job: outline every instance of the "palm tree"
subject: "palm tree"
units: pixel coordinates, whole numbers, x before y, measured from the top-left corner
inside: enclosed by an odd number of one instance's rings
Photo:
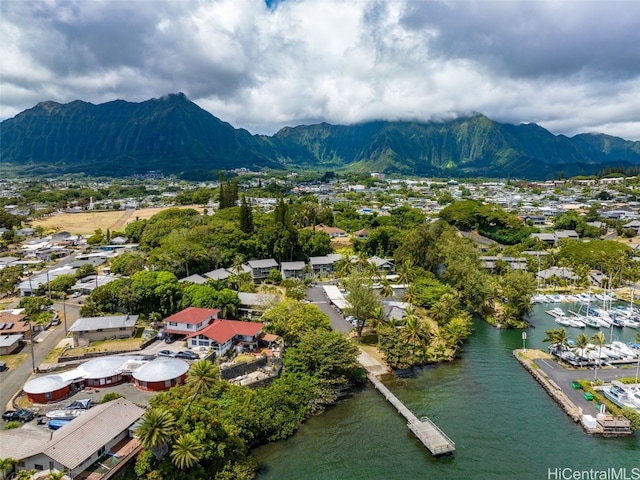
[[[414,264],[412,260],[407,260],[400,265],[397,270],[397,275],[398,273],[400,283],[405,285],[409,285],[414,278]]]
[[[444,320],[451,318],[455,311],[458,303],[458,301],[455,295],[448,293],[446,293],[441,296],[439,300],[433,304],[430,310],[430,314],[433,319],[440,324]]]
[[[157,459],[161,459],[168,451],[168,444],[172,436],[175,423],[175,420],[172,414],[164,410],[152,408],[146,412],[139,427],[135,432],[143,447],[148,448]]]
[[[204,359],[197,361],[192,364],[187,375],[186,384],[192,388],[194,392],[194,398],[200,394],[208,394],[217,381],[218,379],[218,371],[214,364],[208,360]]]
[[[427,338],[427,333],[425,330],[423,323],[419,317],[413,313],[408,312],[403,319],[404,325],[403,324],[402,337],[412,345],[412,354],[415,356],[416,346],[423,343]]]
[[[351,260],[351,256],[348,252],[344,252],[341,257],[335,264],[335,272],[339,275],[337,276],[343,277],[347,276],[352,272],[354,265]]]
[[[606,341],[606,338],[603,332],[599,331],[591,337],[591,341],[598,347],[599,347],[598,358],[596,361],[595,370],[594,380],[598,380],[597,379],[598,366],[601,360],[601,351]]]
[[[561,328],[559,329],[545,330],[545,337],[542,342],[549,342],[551,347],[563,351],[568,348],[568,341],[565,328]]]
[[[173,462],[178,468],[182,470],[190,468],[197,463],[204,452],[204,447],[200,441],[196,437],[193,433],[189,433],[180,436],[175,442],[170,455]]]
[[[389,281],[386,277],[383,277],[380,282],[381,286],[380,295],[385,298],[393,296],[394,292],[392,287]]]
[[[410,304],[412,306],[415,304],[418,299],[418,291],[414,284],[409,284],[407,288],[404,296],[404,300]]]
[[[386,315],[383,307],[377,305],[371,313],[369,320],[371,327],[377,330],[385,321]]]
[[[52,472],[50,471],[47,476],[45,480],[61,480],[68,474],[64,471],[58,471]]]
[[[578,353],[580,357],[580,364],[582,367],[582,360],[585,356],[585,352],[589,344],[589,339],[585,333],[582,333],[577,336],[575,340],[575,344],[572,350],[574,354]]]
[[[0,479],[3,480],[10,474],[12,473],[14,468],[17,463],[17,461],[12,458],[5,458],[0,460]]]

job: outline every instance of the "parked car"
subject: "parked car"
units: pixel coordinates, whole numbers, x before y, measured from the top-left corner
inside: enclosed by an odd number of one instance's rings
[[[190,351],[182,351],[176,354],[176,358],[180,358],[184,359],[195,360],[200,358],[199,355],[194,352]]]
[[[171,357],[175,357],[176,355],[176,353],[169,350],[162,350],[157,353],[158,356]]]
[[[166,334],[164,339],[165,343],[170,344],[176,341],[179,337],[178,335],[170,334]]]
[[[35,417],[34,413],[31,411],[23,409],[22,409],[17,412],[18,420],[24,423],[33,420]]]
[[[56,326],[60,324],[60,319],[57,317],[53,319],[51,323],[52,326]]]
[[[18,420],[18,412],[14,410],[6,410],[2,415],[2,420],[9,422],[9,421],[13,421]]]
[[[12,421],[28,422],[34,419],[34,413],[28,410],[21,409],[17,411],[13,410],[5,411],[2,415],[2,419],[7,422]]]

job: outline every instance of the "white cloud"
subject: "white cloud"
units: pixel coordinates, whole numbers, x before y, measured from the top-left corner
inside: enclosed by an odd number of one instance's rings
[[[509,1],[315,0],[284,0],[269,9],[262,0],[145,1],[129,2],[65,0],[22,2],[10,0],[0,3],[0,117],[7,118],[46,99],[64,102],[81,99],[95,103],[121,98],[135,102],[180,91],[222,120],[255,133],[273,133],[282,126],[325,121],[345,124],[377,119],[434,120],[477,111],[499,121],[539,123],[554,132],[570,134],[597,130],[631,139],[640,139],[640,31],[637,27],[640,2],[621,1],[595,2],[564,0]]]

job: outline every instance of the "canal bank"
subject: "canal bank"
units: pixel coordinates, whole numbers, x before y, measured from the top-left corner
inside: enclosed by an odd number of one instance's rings
[[[584,435],[528,373],[514,359],[512,351],[522,346],[521,331],[498,330],[475,318],[474,333],[466,343],[462,355],[451,363],[415,369],[410,377],[400,378],[388,375],[382,377],[384,384],[417,416],[427,415],[456,442],[456,453],[453,457],[433,458],[408,430],[404,421],[371,386],[331,408],[321,416],[311,418],[292,438],[253,450],[262,467],[257,479],[305,478],[310,480],[359,479],[389,479],[394,480],[432,478],[456,480],[462,478],[483,480],[506,479],[547,479],[548,469],[561,468],[575,469],[636,468],[640,457],[640,440],[637,435],[624,438],[606,438]],[[527,348],[545,349],[544,330],[556,326],[551,318],[541,312],[547,319],[532,317],[535,328],[528,330]]]
[[[590,434],[611,436],[620,435],[631,435],[632,433],[629,427],[630,421],[623,417],[610,415],[600,411],[599,406],[594,400],[592,395],[575,386],[579,385],[575,381],[584,379],[589,370],[582,370],[568,369],[557,361],[550,355],[538,350],[515,349],[512,354],[518,361],[544,389],[569,417],[573,421],[581,426],[585,433]],[[621,378],[625,374],[618,368],[605,371],[605,375],[611,382],[611,378]]]

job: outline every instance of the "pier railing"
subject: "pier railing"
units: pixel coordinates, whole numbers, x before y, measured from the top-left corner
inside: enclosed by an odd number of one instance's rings
[[[426,448],[435,456],[451,454],[455,451],[455,444],[447,435],[442,432],[432,420],[425,416],[418,419],[388,388],[373,374],[369,372],[367,376],[369,380],[374,386],[397,410],[407,421],[407,427]]]

